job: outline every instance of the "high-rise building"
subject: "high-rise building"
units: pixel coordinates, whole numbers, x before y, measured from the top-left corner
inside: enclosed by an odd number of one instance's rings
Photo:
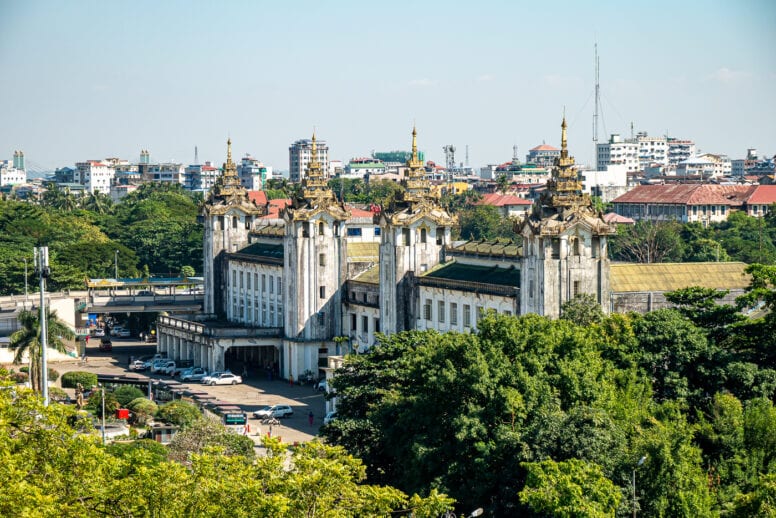
[[[303,179],[312,155],[312,139],[302,139],[293,143],[289,148],[289,179],[293,182],[298,182]],[[316,147],[316,160],[322,167],[324,172],[328,172],[329,166],[328,147],[324,141],[318,139]]]
[[[111,186],[115,173],[114,169],[106,162],[95,160],[91,160],[84,162],[76,163],[77,174],[75,178],[77,182],[84,186],[85,191],[91,194],[98,192],[105,194],[110,194]]]
[[[694,158],[696,154],[696,147],[694,141],[683,139],[678,139],[667,137],[668,145],[668,163],[672,165],[677,165],[681,162]]]

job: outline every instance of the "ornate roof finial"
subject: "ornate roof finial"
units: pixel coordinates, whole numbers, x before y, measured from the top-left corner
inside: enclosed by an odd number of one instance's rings
[[[567,135],[567,125],[565,117],[565,107],[564,109],[564,113],[561,128],[562,128],[561,149],[561,158],[568,158]]]
[[[232,156],[231,143],[232,145],[231,139],[232,138],[228,137],[227,146],[228,144],[227,155],[227,163],[231,163],[232,161]]]
[[[417,140],[417,133],[415,124],[413,124],[412,139],[412,161],[418,161]]]

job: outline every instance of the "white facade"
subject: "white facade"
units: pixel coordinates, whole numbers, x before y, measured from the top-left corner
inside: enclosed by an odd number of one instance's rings
[[[26,183],[26,171],[23,169],[18,169],[11,164],[8,160],[0,162],[0,186],[14,185]]]
[[[519,311],[517,307],[517,299],[512,297],[447,289],[420,285],[419,290],[419,310],[416,322],[416,329],[422,330],[433,329],[442,332],[452,331],[463,332],[477,331],[477,325],[484,314],[489,311],[493,311],[498,314],[513,315]]]
[[[603,187],[627,187],[627,167],[623,164],[612,164],[607,166],[605,170],[599,170],[595,171],[585,170],[581,171],[581,179],[584,192],[591,194],[596,194],[601,191]]]
[[[237,258],[229,261],[227,267],[227,321],[255,327],[283,327],[284,323],[283,290],[283,268],[279,265],[270,265],[241,260]]]
[[[683,140],[668,138],[668,160],[669,164],[676,165],[683,161],[691,159],[696,156],[696,147],[694,142],[690,140]]]
[[[184,187],[189,190],[207,192],[214,186],[216,181],[221,173],[219,168],[214,165],[211,161],[207,161],[203,164],[197,164],[186,166],[184,174]]]
[[[638,158],[641,171],[652,164],[668,165],[668,142],[666,137],[651,137],[644,133],[637,134],[638,154]]]
[[[704,160],[710,162],[712,165],[711,177],[718,178],[732,175],[732,162],[728,156],[719,154],[706,153],[698,156],[698,160]]]
[[[108,163],[100,161],[88,161],[86,162],[76,163],[77,175],[78,175],[77,182],[85,186],[85,191],[91,194],[98,192],[105,194],[110,194],[111,186],[114,176],[114,169]]]
[[[628,172],[640,171],[639,152],[639,144],[635,142],[624,140],[619,134],[612,134],[608,142],[597,144],[597,153],[596,170],[603,171],[610,165],[624,165]]]
[[[293,143],[289,148],[289,180],[293,182],[300,182],[304,177],[311,159],[312,143],[312,139],[302,139]],[[329,168],[329,164],[328,147],[325,141],[317,140],[317,162],[322,165],[323,170],[328,172]]]
[[[185,167],[179,163],[161,163],[157,164],[148,164],[147,174],[150,181],[165,183],[177,183],[183,185],[185,180]]]

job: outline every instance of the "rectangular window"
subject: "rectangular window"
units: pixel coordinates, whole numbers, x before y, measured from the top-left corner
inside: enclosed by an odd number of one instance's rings
[[[243,288],[244,272],[241,271],[239,274],[239,287],[241,291]]]
[[[381,235],[381,231],[380,227],[375,227],[374,230],[374,236],[379,236]]]
[[[458,304],[456,303],[451,303],[450,306],[450,324],[453,326],[457,326],[458,322]]]
[[[438,301],[438,319],[439,323],[444,323],[445,321],[445,302],[443,301]]]
[[[232,273],[232,288],[235,288],[237,285],[237,274],[236,270],[233,270]]]
[[[262,274],[261,279],[261,289],[262,293],[266,293],[266,274]]]
[[[262,312],[261,317],[263,326],[268,324],[268,319],[267,302],[263,300],[262,305]]]
[[[319,256],[319,266],[323,267],[326,266],[326,254],[322,253],[320,253]]]
[[[436,245],[440,245],[444,244],[444,240],[445,228],[443,227],[438,227],[436,230]]]
[[[350,316],[350,330],[354,332],[357,332],[357,316],[355,313],[351,313]]]
[[[422,243],[426,243],[427,241],[427,231],[425,228],[421,228],[420,231],[420,242]]]
[[[270,325],[270,326],[274,324],[275,314],[275,308],[274,304],[270,304],[269,309],[269,318],[268,325]]]
[[[410,244],[410,230],[409,228],[406,228],[402,229],[402,245],[405,246],[409,246]]]
[[[254,273],[254,279],[253,284],[254,290],[258,290],[259,283],[258,278],[258,273]]]
[[[380,319],[378,318],[374,318],[373,321],[374,329],[374,333],[379,333],[380,331]]]
[[[362,328],[362,333],[364,334],[368,334],[369,332],[369,320],[368,316],[364,315],[362,315],[362,320],[361,324]]]
[[[281,277],[278,277],[277,280],[277,292],[279,296],[282,296],[282,281]]]
[[[580,294],[580,281],[574,281],[573,284],[573,291],[572,296],[575,297]]]
[[[320,286],[319,289],[319,296],[322,300],[323,299],[326,297],[326,290],[325,286]]]
[[[325,323],[325,312],[321,311],[322,312],[318,312],[317,317],[318,315],[318,325],[323,326]]]
[[[484,314],[485,309],[481,306],[478,306],[476,309],[476,322],[479,323]]]
[[[348,228],[347,231],[347,236],[350,237],[360,237],[362,234],[362,229],[359,227],[355,227],[353,228]]]
[[[274,293],[274,286],[275,284],[272,276],[270,276],[269,283],[269,293],[272,294]]]
[[[466,328],[471,327],[471,310],[470,305],[464,304],[463,307],[463,326]]]
[[[424,319],[428,321],[431,321],[432,317],[431,312],[431,300],[427,299],[424,305]]]

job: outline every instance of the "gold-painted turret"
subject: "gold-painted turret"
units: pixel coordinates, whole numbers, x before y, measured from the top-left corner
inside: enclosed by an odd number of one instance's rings
[[[302,182],[302,197],[309,203],[324,201],[330,203],[336,203],[336,198],[333,192],[329,187],[321,164],[318,159],[316,134],[313,131],[311,147],[311,157],[307,168],[306,175]]]
[[[418,202],[428,198],[436,198],[432,192],[430,187],[430,183],[426,177],[426,172],[422,162],[419,158],[417,143],[417,130],[413,125],[412,138],[412,153],[410,158],[407,162],[407,179],[403,182],[406,192],[403,199],[408,202]]]
[[[222,173],[216,182],[211,193],[211,200],[238,197],[247,197],[247,193],[245,189],[241,184],[237,171],[237,167],[232,158],[231,138],[228,138],[227,145],[227,159],[222,168]]]
[[[562,128],[561,149],[560,157],[556,158],[551,178],[547,184],[547,191],[542,200],[542,204],[557,208],[562,208],[586,206],[591,204],[590,196],[582,192],[582,186],[579,180],[574,158],[569,155],[567,141],[567,123],[564,115],[561,127]]]

